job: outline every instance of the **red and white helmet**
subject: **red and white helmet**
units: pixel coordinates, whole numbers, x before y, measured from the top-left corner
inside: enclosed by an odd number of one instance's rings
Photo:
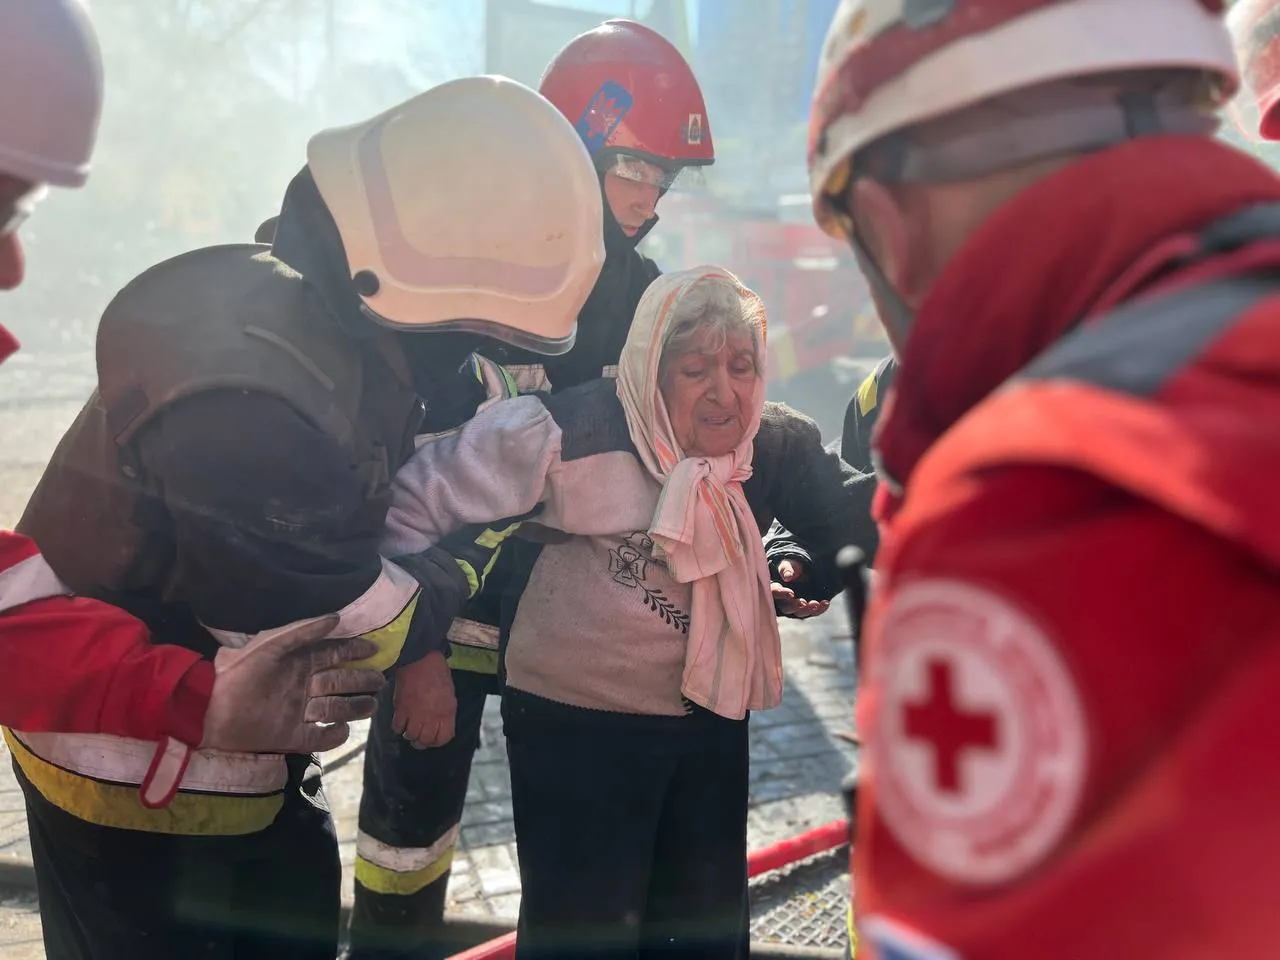
[[[675,46],[651,28],[629,20],[612,19],[570,41],[548,65],[538,89],[573,125],[600,169],[622,154],[656,165],[668,174],[667,187],[682,168],[714,163],[714,148],[703,95],[691,68]]]
[[[1280,140],[1280,3],[1275,0],[1239,0],[1230,9],[1227,19],[1243,79],[1242,89],[1229,107],[1229,115],[1247,138],[1253,140]]]
[[[1221,103],[1234,93],[1239,81],[1232,46],[1222,18],[1223,0],[841,0],[823,47],[810,125],[809,166],[815,218],[830,234],[844,237],[848,229],[831,197],[842,193],[850,156],[889,133],[972,106],[984,100],[1048,82],[1073,77],[1143,69],[1190,68],[1221,77],[1217,95]]]

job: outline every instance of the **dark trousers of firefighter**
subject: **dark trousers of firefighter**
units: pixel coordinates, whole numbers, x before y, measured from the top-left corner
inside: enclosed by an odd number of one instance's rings
[[[702,958],[706,960],[743,960],[748,950],[746,859],[749,755],[747,721],[731,721],[697,708],[686,717],[636,716],[575,708],[507,688],[503,703],[522,891],[517,950],[518,960],[553,958]]]
[[[318,765],[292,779],[283,808],[270,828],[245,837],[180,837],[94,826],[48,803],[14,766],[25,795],[47,960],[334,960],[339,941],[341,868],[333,824],[321,788]]]
[[[368,738],[359,821],[359,832],[396,851],[432,848],[460,824],[473,758],[479,743],[482,716],[487,697],[498,692],[496,676],[455,669],[453,675],[457,709],[454,740],[438,748],[418,750],[393,731],[393,684],[384,688]],[[430,863],[415,864],[413,871],[397,871],[371,863],[368,857],[358,867],[350,929],[350,960],[387,960],[410,957],[421,960],[448,956],[465,946],[449,936],[443,921],[453,848],[448,844],[435,851]]]

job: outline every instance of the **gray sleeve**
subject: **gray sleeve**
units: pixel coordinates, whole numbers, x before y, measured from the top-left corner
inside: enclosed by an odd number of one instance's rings
[[[560,454],[561,430],[537,396],[528,396],[503,401],[483,410],[456,431],[421,439],[417,450],[395,475],[380,552],[389,557],[420,553],[466,524],[484,524],[529,513],[546,497],[548,477]]]

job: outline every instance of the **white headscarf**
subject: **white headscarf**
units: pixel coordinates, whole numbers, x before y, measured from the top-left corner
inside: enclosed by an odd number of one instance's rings
[[[757,381],[744,438],[730,454],[714,458],[686,455],[674,434],[660,389],[659,368],[680,300],[699,282],[728,283],[763,316],[760,299],[723,268],[703,266],[657,278],[641,299],[619,362],[617,387],[633,441],[648,472],[661,484],[662,490],[649,533],[677,582],[692,582],[692,605],[682,692],[692,702],[730,719],[742,719],[747,711],[772,708],[781,701],[782,671],[780,638],[760,531],[743,492],[742,484],[752,473],[753,441],[759,427],[764,399],[764,330],[761,334]]]

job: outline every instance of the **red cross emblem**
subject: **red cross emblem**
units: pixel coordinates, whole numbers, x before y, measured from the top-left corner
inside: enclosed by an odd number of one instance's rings
[[[991,713],[967,712],[955,705],[951,663],[941,660],[930,660],[928,664],[929,688],[926,702],[905,704],[904,728],[907,736],[925,741],[932,746],[935,758],[934,781],[938,791],[955,794],[961,792],[959,761],[964,750],[996,747],[997,718]]]
[[[874,619],[878,707],[870,742],[878,817],[917,861],[938,874],[969,883],[1003,882],[1030,867],[1054,846],[1074,815],[1086,769],[1085,723],[1075,687],[1054,646],[1039,625],[998,595],[958,581],[921,581],[889,594],[888,607]]]

